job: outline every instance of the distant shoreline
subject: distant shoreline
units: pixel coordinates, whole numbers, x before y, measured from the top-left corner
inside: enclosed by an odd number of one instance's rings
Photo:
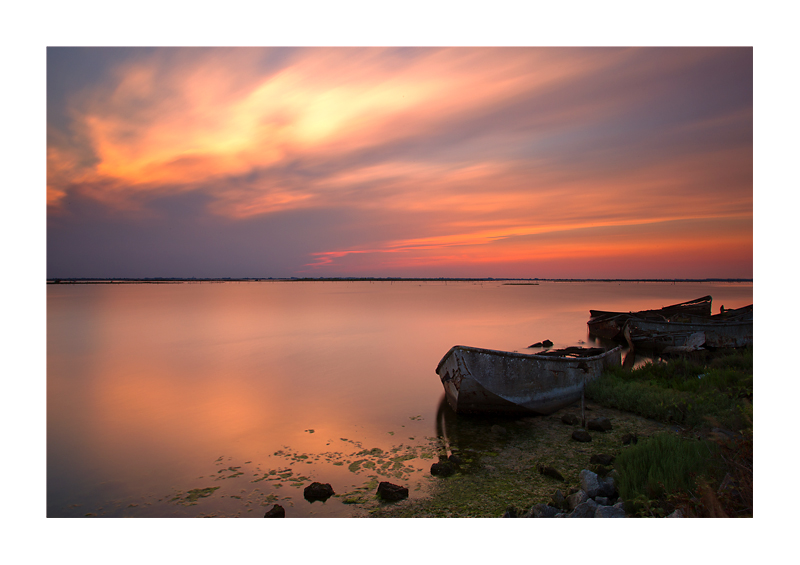
[[[717,282],[752,283],[754,279],[724,278],[686,279],[632,279],[554,278],[415,278],[389,277],[384,278],[372,277],[310,277],[302,278],[294,277],[278,278],[268,277],[226,278],[155,278],[55,278],[47,279],[47,284],[168,284],[208,282],[218,283],[227,282],[354,282],[358,281],[377,282],[493,282],[516,281],[510,284],[522,285],[527,284],[533,285],[539,282],[669,282],[675,283],[680,282],[696,283],[701,282]]]

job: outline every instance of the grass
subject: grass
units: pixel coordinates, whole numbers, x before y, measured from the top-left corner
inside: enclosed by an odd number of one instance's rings
[[[712,419],[716,426],[739,432],[747,428],[753,393],[752,372],[752,347],[742,351],[736,351],[717,357],[696,360],[678,359],[665,363],[649,363],[630,371],[616,366],[587,386],[587,397],[603,405],[631,412],[666,423],[677,424],[684,428],[699,429],[711,427]]]
[[[645,503],[651,500],[665,500],[667,493],[688,492],[696,491],[698,477],[704,477],[712,471],[712,466],[717,457],[718,446],[713,441],[685,438],[673,433],[659,433],[622,452],[614,463],[619,475],[618,487],[621,498],[630,502],[627,510],[633,513],[640,511],[651,512],[654,505]],[[655,505],[658,509],[663,505]]]
[[[629,510],[640,515],[662,515],[677,508],[692,516],[752,516],[753,349],[745,349],[647,364],[630,372],[616,366],[587,387],[587,397],[604,406],[612,407],[672,425],[679,433],[660,434],[621,453],[616,463],[620,477],[619,487],[621,496],[634,504]]]

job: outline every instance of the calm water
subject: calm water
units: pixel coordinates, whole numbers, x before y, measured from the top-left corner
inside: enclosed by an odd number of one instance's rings
[[[276,502],[285,507],[289,516],[361,516],[366,511],[358,496],[371,495],[381,479],[409,486],[411,498],[423,496],[431,486],[428,470],[441,446],[443,391],[434,367],[450,347],[457,344],[516,351],[547,338],[557,346],[590,344],[586,329],[589,308],[624,311],[658,307],[712,294],[714,311],[752,304],[752,283],[690,283],[542,282],[538,285],[510,285],[494,282],[276,282],[90,285],[49,285],[47,312],[47,516],[228,516],[259,517]],[[303,498],[303,488],[313,480],[331,484],[339,496],[311,504]]]

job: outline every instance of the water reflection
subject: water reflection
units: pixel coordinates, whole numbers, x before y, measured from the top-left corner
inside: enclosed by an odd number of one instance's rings
[[[621,285],[605,283],[544,283],[526,286],[485,283],[252,283],[145,285],[49,285],[47,291],[47,495],[49,516],[117,515],[127,516],[258,515],[261,504],[277,498],[292,506],[293,515],[353,516],[353,508],[334,498],[312,505],[303,500],[301,485],[318,480],[344,493],[396,471],[411,484],[411,496],[421,496],[415,485],[429,475],[428,438],[447,440],[441,451],[499,449],[508,437],[490,432],[493,425],[512,429],[515,423],[499,418],[458,418],[447,405],[435,368],[441,356],[456,344],[512,351],[549,338],[557,348],[585,344],[589,308],[636,309],[710,294],[729,307],[752,303],[752,285]],[[214,492],[186,506],[172,500],[176,493]]]

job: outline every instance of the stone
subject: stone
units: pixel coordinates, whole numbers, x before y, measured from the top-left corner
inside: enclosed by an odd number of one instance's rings
[[[566,498],[563,494],[559,489],[551,496],[551,500],[554,506],[562,510],[567,508],[567,502]]]
[[[665,517],[670,518],[683,518],[685,517],[683,511],[680,509],[676,509],[675,511],[667,516]]]
[[[625,511],[621,507],[613,506],[598,506],[595,511],[594,518],[626,518]]]
[[[448,457],[448,461],[456,465],[460,465],[464,462],[463,461],[460,456],[456,454],[452,454]]]
[[[490,431],[493,433],[502,435],[507,433],[507,430],[503,427],[499,425],[495,424],[495,425],[491,426]]]
[[[612,498],[616,496],[617,494],[616,482],[613,476],[608,476],[600,480],[600,486],[598,490],[598,495],[607,497]]]
[[[590,499],[576,506],[572,512],[569,515],[570,518],[594,518],[596,511],[598,507],[597,503],[593,500]]]
[[[384,500],[393,502],[408,498],[409,493],[408,488],[397,485],[387,482],[381,482],[378,487],[377,494]]]
[[[576,441],[583,442],[590,442],[592,439],[590,434],[583,429],[573,431],[571,438]]]
[[[576,425],[580,423],[580,419],[576,415],[571,413],[566,413],[561,418],[561,422],[568,425]]]
[[[595,496],[594,500],[598,505],[603,506],[609,506],[609,498],[604,496]]]
[[[590,420],[587,424],[587,429],[591,430],[604,432],[612,430],[612,425],[609,419],[604,417],[601,417]]]
[[[518,516],[518,512],[515,506],[508,506],[505,513],[501,516],[504,518],[517,518]]]
[[[564,481],[564,478],[559,471],[552,467],[539,464],[537,467],[538,472],[543,475],[560,481]]]
[[[635,434],[627,433],[622,436],[622,441],[623,445],[635,444],[638,442],[638,438]]]
[[[615,458],[611,455],[605,454],[595,454],[591,456],[590,461],[591,464],[597,464],[605,466],[610,466],[613,462]]]
[[[568,509],[573,510],[582,503],[586,502],[589,498],[586,492],[580,489],[577,493],[572,494],[567,497],[567,505]]]
[[[330,484],[323,484],[318,482],[314,482],[304,488],[304,497],[310,501],[321,500],[323,502],[335,494],[333,489]]]
[[[270,510],[265,513],[264,518],[285,518],[285,510],[282,506],[275,504]]]
[[[536,504],[531,509],[524,517],[535,518],[550,518],[555,516],[560,513],[559,509],[553,506],[546,504]]]
[[[602,483],[597,474],[584,468],[579,474],[579,479],[581,488],[589,498],[593,498],[599,494],[601,494],[600,491]]]
[[[437,463],[432,464],[430,471],[431,475],[443,477],[447,477],[453,475],[456,469],[454,464],[446,460],[444,460]]]
[[[588,469],[597,474],[597,475],[601,477],[605,477],[613,469],[610,467],[606,467],[602,465],[590,465]]]

